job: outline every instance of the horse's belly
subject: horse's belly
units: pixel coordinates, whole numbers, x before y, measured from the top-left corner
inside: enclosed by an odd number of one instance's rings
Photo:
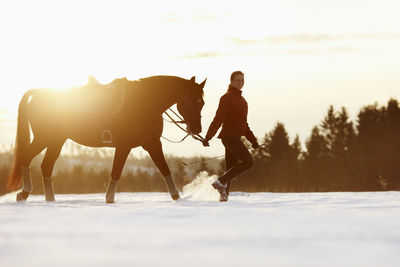
[[[156,137],[159,131],[158,127],[150,127],[150,124],[144,120],[142,116],[131,115],[127,117],[122,117],[115,114],[102,114],[86,112],[77,112],[70,109],[62,102],[50,101],[44,97],[34,97],[29,106],[29,119],[34,135],[47,139],[55,139],[64,140],[68,138],[82,145],[96,147],[113,147],[121,145],[133,147],[140,146],[150,138]],[[112,133],[112,143],[104,143],[103,135],[106,130]]]
[[[141,146],[152,133],[149,129],[141,125],[138,121],[132,120],[128,122],[120,122],[100,117],[96,115],[91,116],[89,115],[79,117],[79,121],[70,122],[68,126],[66,125],[64,130],[69,138],[80,144],[95,147],[108,147],[125,146],[134,147]],[[111,143],[104,143],[104,135],[108,135],[111,134]]]

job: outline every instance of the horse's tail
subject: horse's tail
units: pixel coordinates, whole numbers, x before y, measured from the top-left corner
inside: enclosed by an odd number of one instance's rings
[[[21,167],[22,160],[26,152],[27,148],[30,143],[30,133],[28,117],[27,110],[29,97],[34,94],[35,90],[30,90],[25,93],[20,102],[18,112],[18,118],[16,138],[15,145],[14,160],[10,172],[8,179],[7,186],[8,190],[16,191],[21,185],[22,181]]]

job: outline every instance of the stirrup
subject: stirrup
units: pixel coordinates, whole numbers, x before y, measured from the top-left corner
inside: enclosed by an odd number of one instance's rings
[[[108,130],[104,130],[102,134],[102,143],[105,144],[111,144],[113,142],[112,139],[112,135],[111,131],[107,129]]]

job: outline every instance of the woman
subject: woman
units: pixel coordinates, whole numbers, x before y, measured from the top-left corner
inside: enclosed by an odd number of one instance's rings
[[[227,201],[232,180],[244,172],[250,169],[253,163],[252,157],[247,148],[240,139],[244,135],[252,144],[253,148],[258,148],[258,143],[256,138],[250,129],[247,122],[248,105],[242,94],[242,90],[244,83],[244,74],[240,71],[236,71],[231,74],[230,83],[228,90],[220,99],[219,105],[214,118],[210,125],[206,136],[203,142],[203,146],[209,146],[209,142],[222,125],[222,130],[218,136],[222,141],[225,148],[225,154],[226,172],[215,181],[212,185],[220,194],[220,201]]]

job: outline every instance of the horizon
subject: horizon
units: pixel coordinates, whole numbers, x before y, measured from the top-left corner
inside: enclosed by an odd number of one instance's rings
[[[400,3],[394,0],[376,1],[333,1],[321,3],[315,0],[302,1],[302,5],[293,0],[285,0],[278,3],[272,1],[224,2],[206,1],[198,8],[175,0],[167,3],[154,1],[142,2],[116,1],[111,4],[101,1],[65,1],[54,3],[50,1],[18,1],[1,4],[0,17],[0,32],[7,41],[0,44],[0,67],[2,71],[0,110],[0,144],[10,145],[14,142],[18,104],[24,92],[32,88],[60,88],[85,85],[90,74],[104,84],[116,78],[125,77],[132,80],[155,75],[173,75],[188,79],[195,75],[197,83],[207,78],[202,124],[204,136],[215,113],[220,98],[228,86],[230,73],[241,69],[245,75],[243,94],[249,104],[248,123],[255,134],[259,139],[272,130],[278,121],[284,124],[291,140],[298,134],[303,147],[314,126],[320,123],[331,104],[338,110],[345,106],[353,122],[362,107],[376,103],[382,107],[392,98],[399,99],[400,79],[398,73],[400,58],[400,21],[397,15]],[[194,139],[177,145],[163,142],[165,153],[177,156],[214,156],[224,153],[223,145],[214,137],[207,149]],[[178,139],[183,134],[165,123],[163,135],[171,139]],[[134,155],[146,152],[132,149]]]

